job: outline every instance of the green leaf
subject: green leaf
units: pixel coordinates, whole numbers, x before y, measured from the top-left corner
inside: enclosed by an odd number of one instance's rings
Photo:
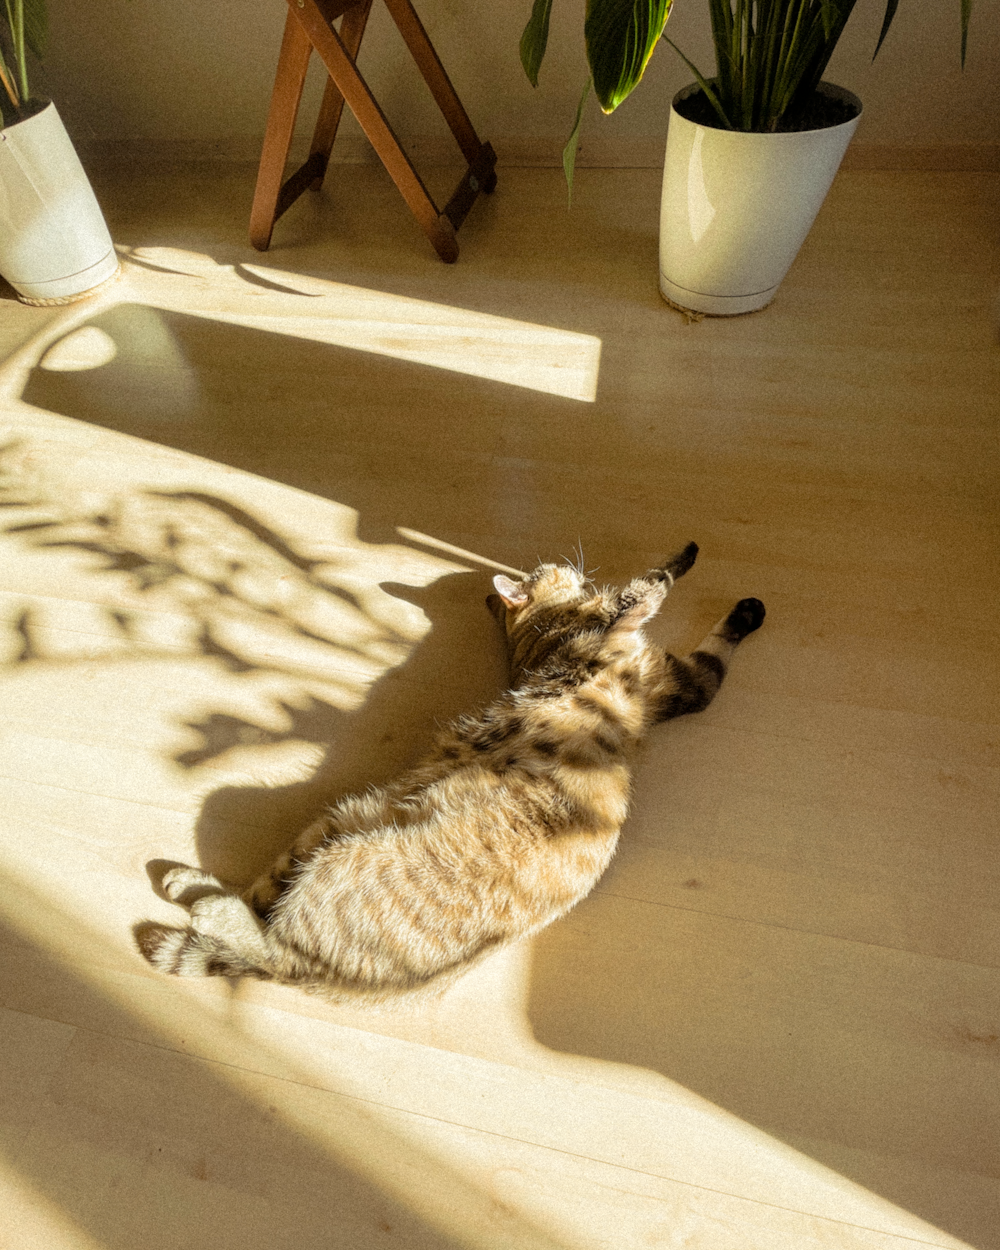
[[[595,89],[604,113],[612,113],[638,84],[665,26],[671,8],[671,0],[588,0],[585,33],[587,52]]]
[[[873,62],[888,32],[896,12],[898,5],[898,0],[887,0],[887,4],[882,26],[873,57]]]
[[[563,165],[568,191],[568,206],[571,206],[573,183],[577,151],[584,107],[592,85],[592,80],[588,77],[577,111],[573,130],[568,141],[563,150]]]
[[[669,38],[663,36],[665,42],[674,49],[694,74],[698,84],[708,100],[723,123],[724,128],[732,130],[736,128],[730,120],[710,82],[700,72],[697,68]]]
[[[0,81],[10,101],[12,108],[16,110],[19,103],[19,98],[16,86],[0,50]],[[4,115],[0,111],[0,121],[4,120]]]
[[[24,35],[27,46],[35,57],[41,60],[44,56],[47,44],[48,34],[48,24],[46,0],[24,0]]]
[[[20,106],[24,105],[29,97],[26,49],[30,49],[34,55],[40,59],[44,51],[47,37],[47,17],[46,0],[5,0],[6,20],[12,52],[12,65]]]
[[[552,0],[534,0],[532,12],[522,35],[520,43],[520,59],[525,72],[533,87],[538,87],[538,76],[547,46]]]
[[[832,0],[820,0],[820,15],[824,38],[829,41],[835,30],[839,13],[838,5]]]
[[[968,29],[972,8],[972,0],[961,0],[961,63],[963,70],[965,64]]]

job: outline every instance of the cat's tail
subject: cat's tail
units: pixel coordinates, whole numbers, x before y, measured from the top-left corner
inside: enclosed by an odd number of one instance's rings
[[[190,909],[191,923],[184,929],[148,921],[137,925],[133,931],[140,953],[155,967],[167,974],[187,977],[204,976],[252,977],[257,979],[291,981],[300,979],[308,970],[300,966],[294,952],[277,941],[242,899],[226,890],[214,877],[195,868],[175,866],[162,877],[163,890],[171,901]]]

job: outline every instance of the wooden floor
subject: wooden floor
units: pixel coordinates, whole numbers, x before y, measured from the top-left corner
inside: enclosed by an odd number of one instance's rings
[[[92,302],[46,311],[0,299],[2,478],[0,693],[0,1197],[2,1250],[426,1250],[821,1250],[1000,1246],[1000,856],[998,852],[997,427],[1000,391],[995,174],[842,174],[773,306],[753,316],[688,324],[656,292],[656,172],[581,170],[570,214],[557,170],[508,171],[463,226],[458,265],[441,265],[379,168],[335,167],[327,190],[290,210],[265,256],[245,245],[253,171],[209,169],[103,172],[95,180],[125,262],[123,278]],[[198,862],[238,882],[251,877],[327,797],[387,777],[422,749],[437,723],[492,696],[503,681],[501,648],[483,601],[493,571],[582,552],[599,580],[627,578],[693,538],[702,552],[656,626],[665,645],[687,650],[738,597],[760,595],[769,610],[710,710],[651,736],[618,859],[593,896],[536,941],[494,958],[437,1002],[411,1012],[341,1010],[282,986],[168,980],[146,968],[130,942],[133,922],[180,915],[153,891],[145,866],[158,859]]]

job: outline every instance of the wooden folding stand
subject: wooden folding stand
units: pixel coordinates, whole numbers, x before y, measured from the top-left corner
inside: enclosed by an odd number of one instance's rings
[[[373,0],[288,0],[289,8],[268,119],[251,216],[250,239],[254,248],[267,251],[275,222],[306,189],[321,187],[346,100],[429,240],[444,262],[456,261],[459,251],[456,232],[480,192],[491,192],[496,185],[495,154],[489,143],[481,143],[410,1],[384,0],[469,165],[467,170],[443,211],[439,211],[355,64]],[[315,48],[329,74],[308,160],[285,181],[284,173],[310,57]],[[332,25],[342,16],[339,33]]]

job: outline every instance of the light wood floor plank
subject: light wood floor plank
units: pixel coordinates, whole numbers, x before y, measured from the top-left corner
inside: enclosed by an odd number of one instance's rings
[[[446,268],[425,247],[380,169],[348,166],[281,220],[265,257],[244,242],[252,170],[215,167],[94,172],[126,271],[93,303],[46,311],[0,299],[1,492],[0,665],[0,1171],[3,1250],[112,1250],[266,1246],[722,1250],[1000,1249],[1000,950],[997,933],[1000,666],[996,662],[1000,354],[996,318],[996,174],[842,173],[772,308],[751,317],[685,323],[656,293],[656,171],[580,170],[571,213],[556,170],[509,171],[463,226],[461,261]],[[391,776],[425,746],[438,722],[489,699],[503,682],[503,651],[482,601],[494,571],[582,552],[598,581],[627,579],[693,538],[702,552],[654,628],[662,644],[686,652],[740,596],[759,594],[769,609],[708,712],[650,735],[619,856],[593,896],[533,943],[498,955],[443,996],[405,1012],[336,1006],[280,986],[168,980],[146,966],[132,947],[131,925],[178,915],[148,884],[150,860],[198,862],[238,884],[253,878],[327,798]],[[168,526],[181,526],[183,571],[162,576]],[[233,558],[243,567],[231,596],[213,589]]]

